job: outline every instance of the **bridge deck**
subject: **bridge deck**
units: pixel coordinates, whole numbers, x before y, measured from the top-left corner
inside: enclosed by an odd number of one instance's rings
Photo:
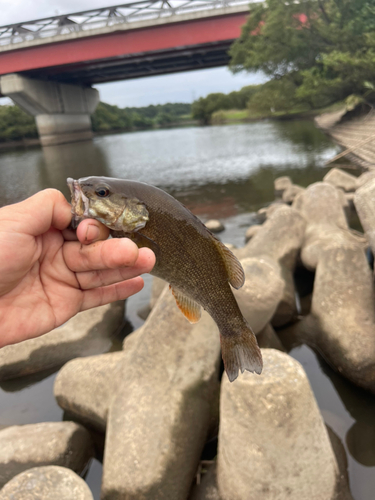
[[[168,14],[162,5],[162,14],[147,19],[144,9],[130,21],[126,18],[105,25],[98,28],[91,18],[91,29],[86,29],[84,22],[79,30],[73,14],[64,16],[64,24],[52,33],[47,21],[55,18],[48,18],[34,22],[36,26],[43,24],[40,34],[29,30],[33,22],[12,26],[13,36],[9,26],[0,28],[0,75],[12,73],[20,73],[31,77],[91,85],[97,83],[196,69],[227,65],[229,60],[228,51],[231,44],[239,35],[249,13],[249,0],[205,0],[194,2],[190,0],[162,2],[158,0],[146,0],[123,5],[142,6],[146,4],[180,4],[179,9],[170,7]],[[107,12],[118,7],[107,8]],[[191,7],[194,3],[196,10]]]

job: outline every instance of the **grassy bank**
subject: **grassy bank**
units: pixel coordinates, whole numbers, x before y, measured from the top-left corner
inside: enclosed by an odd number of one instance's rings
[[[316,116],[325,113],[337,111],[345,106],[344,102],[340,101],[324,108],[315,109],[311,109],[301,106],[297,106],[287,111],[260,113],[249,113],[249,111],[245,109],[239,110],[234,109],[228,110],[220,110],[212,114],[211,125],[217,125],[241,123],[251,122],[260,120],[269,119],[283,120],[290,119],[312,119]]]

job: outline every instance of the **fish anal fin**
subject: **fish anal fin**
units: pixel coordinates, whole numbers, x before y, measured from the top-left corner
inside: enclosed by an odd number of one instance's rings
[[[221,340],[222,356],[226,373],[230,381],[233,382],[238,376],[238,371],[244,372],[245,370],[259,374],[262,372],[263,364],[261,352],[258,346],[255,335],[247,325],[244,326],[241,332],[229,335],[225,335],[221,334],[220,338]]]
[[[177,305],[181,311],[183,313],[190,323],[196,323],[200,320],[201,316],[201,306],[191,299],[179,291],[175,289],[170,285],[170,288],[176,301]]]
[[[239,261],[231,251],[220,241],[215,238],[218,249],[222,257],[227,271],[229,283],[231,284],[233,288],[238,289],[242,287],[245,281],[245,274],[243,269]]]

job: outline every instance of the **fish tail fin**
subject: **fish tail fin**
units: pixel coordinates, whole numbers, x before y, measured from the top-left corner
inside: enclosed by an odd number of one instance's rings
[[[262,356],[255,335],[247,324],[243,323],[241,329],[234,334],[221,333],[220,337],[221,341],[222,356],[225,370],[230,382],[233,382],[238,376],[238,371],[240,370],[242,374],[245,370],[259,374],[261,374],[263,366]]]

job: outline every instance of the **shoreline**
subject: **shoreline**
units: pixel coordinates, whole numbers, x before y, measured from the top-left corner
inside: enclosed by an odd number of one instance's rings
[[[232,119],[229,117],[221,123],[212,123],[205,125],[200,124],[199,120],[184,120],[180,122],[174,122],[170,124],[153,127],[135,127],[131,129],[109,130],[93,132],[93,138],[111,135],[143,131],[160,130],[175,128],[181,128],[194,126],[207,127],[252,123],[260,122],[265,120],[280,121],[309,120],[317,120],[320,116],[324,114],[324,110],[320,109],[321,110],[310,110],[293,113],[286,113],[278,115],[268,115],[251,118],[251,117]],[[40,146],[40,138],[35,138],[25,139],[27,138],[19,140],[0,142],[0,151],[15,149],[22,147],[24,149]]]
[[[142,131],[159,130],[174,128],[181,128],[193,126],[199,126],[198,120],[183,120],[185,121],[170,123],[172,124],[153,127],[135,127],[132,129],[110,130],[93,132],[93,138],[98,137],[126,133],[130,133]],[[12,149],[22,147],[25,149],[30,147],[41,146],[39,136],[38,138],[22,139],[11,141],[0,142],[0,151]]]

